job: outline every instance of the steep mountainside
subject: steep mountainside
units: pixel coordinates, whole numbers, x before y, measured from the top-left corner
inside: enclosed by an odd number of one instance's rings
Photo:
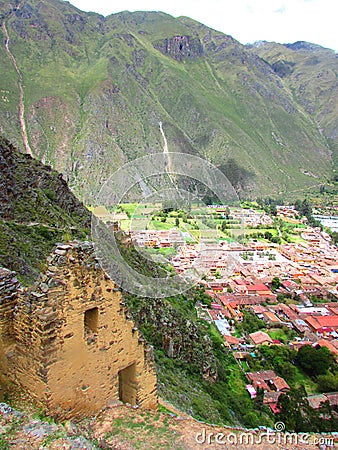
[[[0,136],[0,265],[17,272],[21,280],[25,282],[32,282],[43,268],[47,257],[56,242],[73,238],[85,238],[90,231],[90,213],[77,199],[70,191],[62,175],[15,149],[7,140]]]
[[[247,381],[232,355],[225,350],[222,337],[214,327],[196,318],[195,303],[211,304],[211,300],[201,288],[196,287],[183,294],[163,299],[139,297],[122,291],[125,306],[128,310],[127,315],[131,314],[143,336],[154,348],[159,393],[164,398],[171,401],[174,405],[198,418],[214,423],[243,424],[247,426],[257,426],[261,424],[270,424],[271,420],[268,414],[256,410],[245,389]],[[47,261],[54,261],[61,248],[54,248],[56,243],[70,240],[75,237],[84,239],[89,232],[90,214],[71,192],[60,174],[27,155],[20,153],[5,138],[0,138],[0,266],[15,271],[23,284],[33,284],[34,293],[38,296],[50,290],[50,273],[40,277],[39,272],[47,270]],[[123,256],[131,266],[147,275],[160,277],[164,275],[163,267],[148,260],[137,251],[121,231],[117,235]],[[0,304],[15,295],[19,284],[12,271],[0,270]],[[94,260],[90,263],[84,257],[83,276],[87,280],[85,272],[90,270]],[[83,247],[90,251],[91,243],[84,243]],[[67,278],[70,271],[65,268],[64,273]]]
[[[184,17],[177,19],[162,13],[126,12],[106,17],[91,13],[83,13],[62,0],[15,0],[8,2],[0,1],[0,11],[2,19],[0,57],[1,82],[0,125],[13,142],[65,174],[73,190],[89,202],[98,185],[124,162],[146,154],[163,151],[163,142],[159,126],[160,120],[171,151],[180,151],[201,155],[221,167],[229,175],[239,192],[254,195],[285,193],[319,184],[324,179],[331,176],[333,144],[327,138],[335,141],[334,85],[324,77],[318,80],[332,100],[320,111],[311,112],[304,97],[296,96],[286,78],[281,78],[271,64],[230,37]],[[337,71],[336,58],[329,71]],[[312,107],[319,107],[316,100]]]
[[[276,74],[280,76],[283,80],[290,88],[296,101],[303,106],[305,110],[317,124],[320,131],[327,139],[329,146],[333,149],[336,165],[337,163],[338,135],[338,55],[331,50],[312,44],[305,42],[299,42],[284,45],[273,43],[263,42],[259,42],[251,47],[253,52],[269,63]]]

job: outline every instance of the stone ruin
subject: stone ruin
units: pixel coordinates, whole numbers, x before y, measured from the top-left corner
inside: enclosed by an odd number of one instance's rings
[[[66,245],[58,245],[47,260],[47,269],[32,289],[22,289],[13,272],[0,267],[0,386],[2,394],[13,388],[13,384],[31,398],[33,402],[44,409],[47,413],[60,419],[88,416],[94,414],[111,402],[118,401],[156,410],[158,404],[157,385],[152,348],[146,344],[124,303],[119,289],[101,268],[94,255],[93,244],[74,242]]]

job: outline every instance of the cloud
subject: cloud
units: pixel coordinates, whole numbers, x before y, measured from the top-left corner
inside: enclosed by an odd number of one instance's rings
[[[286,11],[286,6],[284,5],[283,5],[274,12],[282,14]]]

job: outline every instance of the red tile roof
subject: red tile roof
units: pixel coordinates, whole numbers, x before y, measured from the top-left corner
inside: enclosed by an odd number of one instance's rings
[[[333,354],[338,355],[338,350],[329,340],[323,339],[321,339],[315,344],[318,345],[321,347],[325,347],[329,349]]]
[[[232,344],[239,344],[239,339],[231,335],[223,335],[224,338],[227,343]]]
[[[271,292],[269,288],[263,284],[262,283],[260,284],[252,285],[248,285],[247,288],[248,291],[262,291]]]
[[[270,336],[266,333],[261,331],[259,331],[249,334],[249,336],[256,346],[264,343],[266,342],[273,343],[273,341]]]
[[[311,317],[307,317],[304,319],[306,323],[308,323],[309,326],[315,330],[317,330],[321,328],[321,325],[318,323],[317,318],[310,316]]]
[[[272,370],[267,370],[263,371],[253,372],[246,373],[246,375],[250,380],[254,381],[265,380],[269,380],[274,378],[277,377],[276,373]]]
[[[320,325],[320,327],[325,327],[338,328],[338,316],[334,315],[336,316],[320,316],[316,317],[317,320]]]
[[[284,379],[280,377],[276,377],[272,380],[278,392],[279,391],[286,390],[290,390],[290,387]]]

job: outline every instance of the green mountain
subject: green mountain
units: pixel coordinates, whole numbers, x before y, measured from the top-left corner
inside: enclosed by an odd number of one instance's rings
[[[252,52],[258,55],[267,62],[268,62],[276,74],[280,76],[291,91],[296,102],[301,105],[307,113],[317,125],[319,130],[327,140],[327,143],[332,150],[335,164],[337,163],[338,137],[338,129],[337,125],[338,111],[338,84],[337,80],[338,72],[338,55],[331,50],[316,45],[301,41],[296,43],[283,45],[275,43],[259,42],[252,46]]]
[[[60,0],[26,0],[19,1],[0,1],[1,26],[0,68],[2,75],[0,83],[0,123],[2,131],[18,146],[59,170],[65,175],[73,191],[90,203],[99,185],[119,166],[142,155],[163,151],[163,139],[158,125],[161,121],[170,150],[196,154],[211,161],[225,172],[240,194],[255,196],[282,193],[286,195],[318,185],[332,176],[337,140],[336,87],[337,59],[335,53],[316,46],[307,50],[309,59],[301,58],[302,49],[282,47],[287,62],[291,62],[293,76],[283,76],[283,71],[276,66],[272,51],[262,55],[264,47],[247,48],[232,38],[185,17],[175,19],[167,14],[155,12],[124,12],[106,17],[80,11],[68,3]],[[313,75],[320,64],[323,75],[314,80]],[[320,61],[319,65],[310,63],[310,55]],[[298,82],[302,92],[297,92]]]

